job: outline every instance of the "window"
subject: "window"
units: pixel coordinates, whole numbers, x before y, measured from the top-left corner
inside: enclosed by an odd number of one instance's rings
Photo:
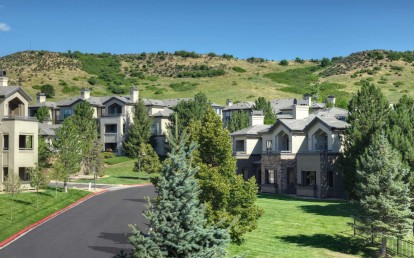
[[[8,177],[9,173],[8,172],[8,167],[3,167],[3,182],[5,178]]]
[[[333,171],[328,171],[327,174],[327,181],[328,187],[334,187],[334,175]]]
[[[119,104],[115,103],[111,105],[108,108],[108,114],[121,114],[122,112],[122,108]]]
[[[245,141],[243,140],[236,140],[236,152],[245,152]]]
[[[117,144],[115,143],[105,143],[105,151],[108,152],[113,152],[117,150]]]
[[[302,182],[303,186],[310,187],[312,187],[316,185],[316,172],[314,171],[302,171]]]
[[[266,174],[265,177],[266,175],[266,184],[274,184],[275,182],[275,171],[273,170],[265,170]]]
[[[272,140],[267,140],[266,143],[266,151],[270,152],[272,149]]]
[[[19,149],[22,150],[32,150],[33,148],[33,135],[19,135]]]
[[[153,135],[158,135],[158,131],[159,125],[158,123],[154,123],[153,125],[152,123],[152,127],[151,130]]]
[[[9,135],[3,135],[3,150],[8,150],[9,148]]]
[[[71,116],[73,111],[71,110],[73,109],[65,109],[64,112],[64,117],[62,118],[66,119],[66,118]]]
[[[106,124],[105,127],[105,133],[117,133],[117,124]]]
[[[22,181],[28,181],[30,180],[28,170],[26,167],[19,167],[19,176]]]

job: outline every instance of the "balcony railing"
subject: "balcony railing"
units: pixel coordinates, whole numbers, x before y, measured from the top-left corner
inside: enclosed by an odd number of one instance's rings
[[[37,118],[35,117],[21,116],[7,115],[9,116],[5,116],[1,119],[4,120],[15,120],[26,121],[30,121],[37,122]]]
[[[115,113],[107,114],[109,113],[104,113],[100,116],[105,117],[119,117],[123,115],[122,113]]]

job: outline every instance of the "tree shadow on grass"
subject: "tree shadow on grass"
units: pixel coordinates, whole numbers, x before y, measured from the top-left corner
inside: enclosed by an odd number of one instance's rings
[[[142,177],[126,176],[117,176],[115,177],[121,179],[125,179],[140,180],[148,180],[149,178]]]
[[[28,205],[34,204],[31,202],[22,200],[16,199],[13,201],[16,203]]]
[[[334,203],[342,203],[347,204],[348,202],[344,200],[320,199],[311,197],[311,198],[302,197],[287,195],[281,194],[262,193],[257,195],[257,197],[260,199],[267,199],[282,200],[293,201],[308,202],[312,203],[313,202]]]
[[[369,247],[369,244],[364,240],[360,238],[354,238],[341,235],[333,235],[335,236],[324,234],[316,234],[312,235],[300,235],[288,236],[276,237],[285,242],[293,243],[299,246],[305,246],[319,248],[324,248],[332,251],[337,252],[353,255],[359,255],[363,257],[375,257],[376,253],[372,247]]]
[[[348,217],[354,214],[355,214],[355,209],[353,205],[349,203],[331,203],[333,204],[321,205],[305,205],[299,206],[303,211],[317,215],[330,216],[337,216]]]

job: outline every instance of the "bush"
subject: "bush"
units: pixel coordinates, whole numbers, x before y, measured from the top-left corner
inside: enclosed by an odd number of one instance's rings
[[[55,96],[55,91],[54,86],[49,84],[45,84],[40,87],[41,92],[44,93],[45,93],[46,97],[51,98]]]
[[[199,83],[183,82],[185,81],[177,83],[172,83],[169,85],[173,90],[177,92],[190,91],[196,89],[196,87],[198,84]]]
[[[124,94],[128,92],[128,90],[126,88],[119,86],[111,84],[111,85],[108,86],[108,90],[114,94]]]
[[[404,69],[404,67],[391,65],[391,67],[390,65],[391,70],[396,71],[403,71]]]
[[[96,85],[98,82],[98,78],[94,76],[95,77],[91,77],[88,79],[88,83],[91,85]]]
[[[392,84],[396,87],[399,87],[404,85],[404,82],[398,81],[396,82],[395,82]]]
[[[326,67],[330,65],[331,63],[330,59],[326,58],[323,58],[321,61],[321,67]]]
[[[59,85],[64,87],[69,85],[63,80],[59,80]]]
[[[112,153],[112,150],[108,148],[109,149],[105,150],[107,151],[102,153],[102,157],[105,159],[109,159],[114,157],[114,153]]]
[[[209,57],[217,57],[217,54],[213,52],[211,52],[207,54]]]
[[[152,75],[150,76],[145,77],[146,80],[151,81],[153,82],[158,80],[158,76]]]
[[[222,58],[228,59],[232,59],[235,57],[232,55],[226,54],[222,54]]]
[[[287,60],[284,59],[280,61],[279,64],[279,65],[286,66],[289,64]]]
[[[298,57],[296,57],[295,60],[295,62],[303,64],[304,62],[305,64],[305,60],[302,59]]]
[[[130,76],[133,77],[139,78],[140,79],[144,79],[145,77],[145,76],[144,72],[135,70],[134,70],[130,72]]]
[[[181,50],[180,51],[176,51],[175,50],[174,55],[179,56],[186,58],[198,58],[201,56],[199,55],[193,51],[189,52],[190,51]]]
[[[261,63],[266,61],[264,58],[250,57],[251,58],[247,58],[246,61],[252,63]]]
[[[232,67],[232,71],[233,70],[237,72],[242,73],[246,72],[246,70],[240,67]]]

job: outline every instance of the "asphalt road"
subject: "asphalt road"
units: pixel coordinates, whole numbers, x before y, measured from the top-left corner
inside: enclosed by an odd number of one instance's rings
[[[121,250],[131,250],[127,237],[130,232],[128,224],[136,224],[143,230],[145,220],[142,215],[143,210],[145,210],[146,196],[154,196],[154,189],[151,185],[143,187],[135,187],[114,191],[110,191],[94,197],[86,201],[58,216],[26,234],[0,251],[0,257],[15,258],[44,258],[89,257],[87,258],[97,257],[101,258],[108,257],[114,257]]]

